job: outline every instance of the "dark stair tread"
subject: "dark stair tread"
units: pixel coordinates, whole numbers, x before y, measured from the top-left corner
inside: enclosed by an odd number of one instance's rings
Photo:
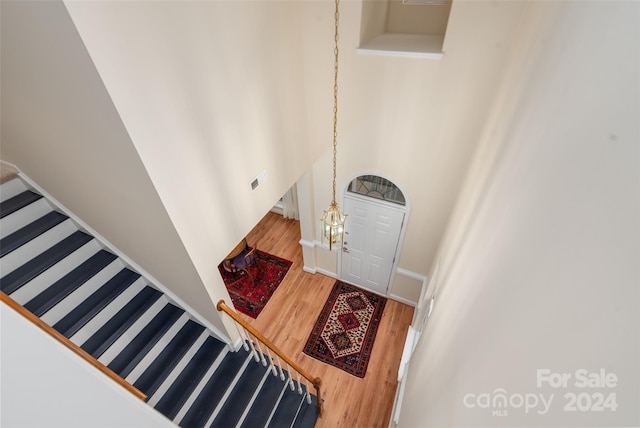
[[[311,395],[311,403],[307,403],[307,401],[303,400],[299,411],[294,424],[293,423],[293,428],[313,428],[317,419],[319,415],[319,411],[317,407],[317,398],[315,395]]]
[[[134,386],[149,397],[151,397],[162,383],[201,334],[205,327],[191,320],[189,320],[149,366],[135,382]]]
[[[181,422],[182,426],[203,426],[243,366],[247,365],[214,421],[213,426],[235,426],[260,385],[260,390],[243,423],[242,427],[264,426],[274,406],[278,405],[269,426],[292,426],[296,428],[312,428],[318,416],[316,397],[312,395],[312,404],[307,404],[303,397],[259,363],[248,361],[249,352],[242,350],[227,355],[211,376]],[[173,419],[213,364],[225,347],[224,343],[209,336],[155,407],[166,416]],[[147,285],[84,343],[81,347],[97,359],[161,297],[162,293]],[[108,366],[125,378],[185,312],[169,302],[124,348]],[[134,384],[150,397],[160,386],[206,328],[190,319],[172,339]],[[84,262],[28,302],[23,306],[40,317],[116,259],[116,255],[101,249]],[[71,337],[141,276],[125,268],[83,301],[77,307],[55,324],[54,328],[67,337]],[[78,230],[0,279],[0,289],[7,294],[11,294],[92,240],[92,236]],[[69,218],[58,211],[52,211],[0,240],[0,257],[4,257]],[[5,217],[41,199],[42,195],[28,190],[0,204],[0,219]]]
[[[81,231],[76,231],[61,241],[51,247],[2,278],[0,287],[4,293],[11,294],[28,282],[76,250],[93,239],[93,237]]]
[[[27,190],[9,199],[4,202],[0,203],[0,218],[3,218],[42,198],[43,196],[29,190]]]
[[[80,346],[96,358],[99,358],[129,327],[150,307],[159,299],[162,293],[149,286],[147,286],[135,296],[119,311],[96,332]]]
[[[0,240],[0,257],[3,257],[7,254],[16,249],[67,219],[67,216],[56,211],[51,211],[38,219]]]
[[[52,327],[69,339],[72,336],[96,315],[139,278],[140,275],[126,268],[124,268],[117,274],[87,298]]]
[[[297,415],[304,396],[298,393],[297,386],[296,384],[293,392],[288,385],[279,403],[276,411],[268,426],[274,428],[291,427]]]
[[[244,371],[217,415],[212,425],[217,427],[228,426],[235,426],[244,412],[265,375],[268,368],[264,366],[260,363],[252,360]]]
[[[155,406],[156,409],[170,419],[173,419],[216,359],[220,351],[225,346],[218,340],[209,336],[165,394]]]
[[[40,317],[50,309],[99,272],[117,258],[115,255],[105,250],[100,250],[88,259],[52,285],[25,304],[24,307],[37,316]]]
[[[170,303],[168,303],[136,336],[118,355],[108,366],[112,370],[117,373],[124,379],[144,357],[149,351],[171,327],[175,322],[185,311]]]
[[[218,367],[193,403],[181,422],[181,426],[186,427],[202,427],[206,422],[224,395],[227,389],[248,357],[248,352],[243,349],[237,352],[229,352]]]
[[[256,400],[252,406],[241,426],[242,428],[264,427],[273,409],[277,404],[283,389],[287,386],[286,382],[282,380],[277,376],[270,374],[263,385]]]

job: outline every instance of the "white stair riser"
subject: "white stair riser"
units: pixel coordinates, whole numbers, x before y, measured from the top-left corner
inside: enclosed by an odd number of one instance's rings
[[[15,232],[53,210],[50,204],[43,198],[40,199],[5,217],[0,220],[0,240]]]
[[[174,423],[179,424],[200,394],[223,360],[227,353],[228,352],[221,352],[216,359],[209,368],[207,372],[203,377],[200,382],[197,386],[193,391],[180,410],[174,418]],[[242,371],[245,369],[243,367]]]
[[[136,367],[130,372],[126,379],[130,384],[134,384],[155,359],[159,356],[163,349],[167,347],[171,341],[185,324],[189,321],[189,317],[185,312],[171,327],[155,345],[149,351]]]
[[[114,276],[124,268],[124,264],[118,259],[116,259],[87,281],[42,316],[41,319],[50,325],[54,325],[73,310]]]
[[[78,230],[70,220],[66,220],[45,232],[4,256],[0,260],[0,272],[5,276],[58,243],[65,238]]]
[[[19,178],[15,178],[0,185],[0,202],[4,202],[9,199],[29,189],[27,187]]]
[[[153,305],[149,308],[110,346],[98,359],[105,365],[109,365],[116,356],[124,350],[124,349],[151,320],[167,305],[168,301],[165,296],[162,296],[155,301]]]
[[[80,346],[95,333],[121,309],[136,295],[147,285],[143,278],[140,278],[136,281],[94,317],[70,338],[71,341]]]
[[[264,384],[269,376],[273,376],[272,370],[267,370],[264,374],[260,382],[256,388],[253,395],[247,405],[243,413],[237,423],[235,427],[240,427],[244,421],[252,407],[255,402],[258,398],[259,393]]]
[[[152,396],[148,398],[147,402],[154,407],[159,401],[169,388],[196,353],[205,341],[209,335],[205,330],[192,345],[162,384],[158,388]]]
[[[246,359],[234,378],[226,390],[225,393],[212,413],[204,426],[210,426],[213,422],[224,405],[229,395],[230,395],[238,381],[246,369],[249,364],[254,364],[253,358],[251,354],[248,354]]]
[[[17,302],[24,305],[74,269],[80,264],[92,256],[101,249],[95,240],[91,240],[48,269],[41,273],[12,294],[11,297]]]

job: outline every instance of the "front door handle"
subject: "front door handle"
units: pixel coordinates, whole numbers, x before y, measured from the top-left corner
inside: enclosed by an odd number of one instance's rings
[[[346,253],[349,253],[349,251],[347,247],[342,247],[342,251]]]

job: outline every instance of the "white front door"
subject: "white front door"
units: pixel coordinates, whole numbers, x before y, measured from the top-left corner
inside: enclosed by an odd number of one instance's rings
[[[341,256],[341,265],[340,278],[345,281],[366,288],[383,295],[387,294],[405,213],[403,209],[395,208],[386,203],[380,203],[363,198],[344,196],[344,211],[347,215],[345,242]]]

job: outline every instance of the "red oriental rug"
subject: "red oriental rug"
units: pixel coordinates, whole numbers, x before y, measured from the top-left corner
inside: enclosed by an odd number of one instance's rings
[[[265,306],[284,278],[291,266],[292,262],[256,249],[257,262],[258,266],[250,266],[250,271],[254,278],[252,285],[250,279],[245,273],[231,273],[226,271],[220,263],[218,268],[229,293],[236,310],[254,318],[258,316]]]
[[[353,375],[361,378],[365,376],[377,331],[387,299],[378,295],[337,280],[304,348],[304,353],[323,362],[339,368]]]

